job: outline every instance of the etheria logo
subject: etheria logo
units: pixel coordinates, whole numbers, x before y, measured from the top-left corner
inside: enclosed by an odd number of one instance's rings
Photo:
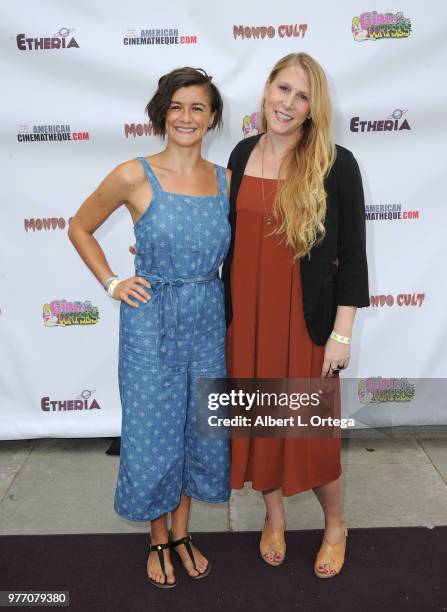
[[[358,117],[359,116],[351,118],[350,125],[350,131],[355,133],[364,132],[376,132],[393,131],[412,130],[407,120],[403,118],[407,111],[407,109],[395,109],[386,119],[368,120]]]
[[[95,390],[84,389],[75,399],[54,400],[47,396],[41,398],[41,410],[47,412],[55,412],[100,409],[102,408],[94,397]]]
[[[45,327],[84,325],[92,325],[97,323],[99,319],[99,311],[98,307],[92,305],[90,301],[83,301],[68,302],[65,300],[54,300],[43,305],[43,311],[42,315]]]
[[[366,379],[361,379],[358,384],[358,397],[360,401],[365,404],[373,403],[396,402],[409,402],[415,397],[415,386],[409,382],[407,378],[393,378],[371,377]]]
[[[410,36],[411,32],[411,19],[405,18],[402,12],[392,13],[380,13],[374,12],[364,12],[359,16],[353,17],[351,30],[355,41],[360,42],[367,40],[374,40],[396,38],[406,38]]]
[[[79,48],[79,45],[74,37],[69,35],[74,31],[74,28],[63,27],[51,37],[51,36],[40,37],[28,36],[23,33],[17,35],[16,38],[17,48],[22,51],[53,50],[57,50],[73,48]]]

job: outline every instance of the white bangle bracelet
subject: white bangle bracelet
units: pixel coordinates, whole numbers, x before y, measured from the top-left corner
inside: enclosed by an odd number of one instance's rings
[[[330,335],[331,338],[336,341],[343,344],[351,344],[352,338],[350,337],[343,336],[339,334],[338,334],[334,331],[332,331]]]
[[[115,277],[110,283],[107,290],[108,295],[113,298],[113,294],[116,287],[121,281],[118,277]]]

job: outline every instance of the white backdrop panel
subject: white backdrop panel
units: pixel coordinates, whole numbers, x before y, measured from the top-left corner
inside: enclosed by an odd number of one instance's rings
[[[160,150],[162,143],[151,135],[125,135],[125,125],[147,123],[143,110],[161,75],[180,65],[203,67],[213,76],[225,99],[224,132],[207,137],[203,155],[224,166],[232,147],[243,137],[242,119],[258,109],[265,78],[275,61],[287,53],[303,49],[316,57],[327,71],[333,100],[336,141],[353,151],[362,169],[367,206],[398,204],[402,211],[418,211],[418,219],[367,220],[371,296],[390,296],[387,304],[358,312],[349,377],[445,378],[447,329],[444,313],[445,277],[442,254],[446,216],[444,180],[447,136],[443,113],[447,100],[447,88],[443,76],[447,53],[444,31],[447,9],[442,3],[402,2],[397,6],[371,0],[365,3],[346,1],[338,5],[323,0],[301,5],[292,0],[210,3],[193,0],[173,0],[166,6],[141,0],[84,2],[20,0],[3,6],[0,43],[3,80],[0,157],[5,192],[0,214],[0,311],[0,439],[119,435],[121,414],[117,382],[118,303],[111,301],[80,260],[66,237],[68,218],[107,173],[121,161]],[[127,249],[133,237],[130,218],[124,209],[114,214],[96,234],[114,270],[122,276],[132,275],[133,260]],[[409,38],[355,41],[351,32],[352,18],[370,11],[400,13],[412,21]],[[391,402],[364,422],[379,424],[447,423],[445,412],[437,399],[428,401],[425,414],[421,409],[427,385],[416,383],[418,411],[397,409]],[[99,320],[93,325],[50,326],[58,317],[47,313],[47,326],[42,316],[44,304],[59,301],[89,303],[99,311]],[[123,39],[130,31],[175,27],[181,36],[197,36],[196,44],[124,46]],[[70,125],[71,134],[88,132],[88,139],[65,142],[19,142],[17,135],[32,132],[34,126]],[[28,38],[52,38],[63,28],[70,30],[64,44],[74,38],[79,48],[19,50],[15,37],[22,32]],[[351,121],[385,121],[397,111],[401,111],[400,124],[406,119],[411,130],[352,132]],[[257,39],[234,37],[234,26],[272,26],[276,36]],[[279,37],[280,25],[307,26],[304,36]],[[355,393],[346,397],[345,409],[350,415],[360,403]],[[55,218],[65,228],[43,229],[38,220]],[[398,305],[402,295],[416,296],[421,305]]]

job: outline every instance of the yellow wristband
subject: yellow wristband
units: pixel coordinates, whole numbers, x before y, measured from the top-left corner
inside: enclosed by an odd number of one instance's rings
[[[350,337],[343,336],[339,334],[338,334],[334,331],[332,331],[330,335],[331,338],[336,341],[343,344],[351,344],[352,338]]]
[[[110,283],[108,287],[107,292],[110,297],[113,297],[113,294],[116,287],[121,281],[122,280],[118,278],[114,278]]]

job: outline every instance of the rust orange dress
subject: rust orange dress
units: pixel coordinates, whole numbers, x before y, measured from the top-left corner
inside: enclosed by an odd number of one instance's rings
[[[239,191],[236,205],[237,219],[234,253],[231,272],[233,318],[227,336],[228,377],[241,378],[304,378],[320,376],[324,355],[324,347],[313,343],[308,333],[304,317],[299,263],[292,264],[292,251],[277,234],[270,235],[275,223],[268,225],[265,210],[270,216],[278,181],[264,178],[265,208],[263,203],[261,178],[244,175]],[[262,491],[281,488],[283,495],[288,496],[335,480],[341,475],[340,438],[270,438],[262,437],[246,438],[234,437],[232,443],[231,485],[234,489],[242,488],[245,482],[250,481],[254,489]]]

